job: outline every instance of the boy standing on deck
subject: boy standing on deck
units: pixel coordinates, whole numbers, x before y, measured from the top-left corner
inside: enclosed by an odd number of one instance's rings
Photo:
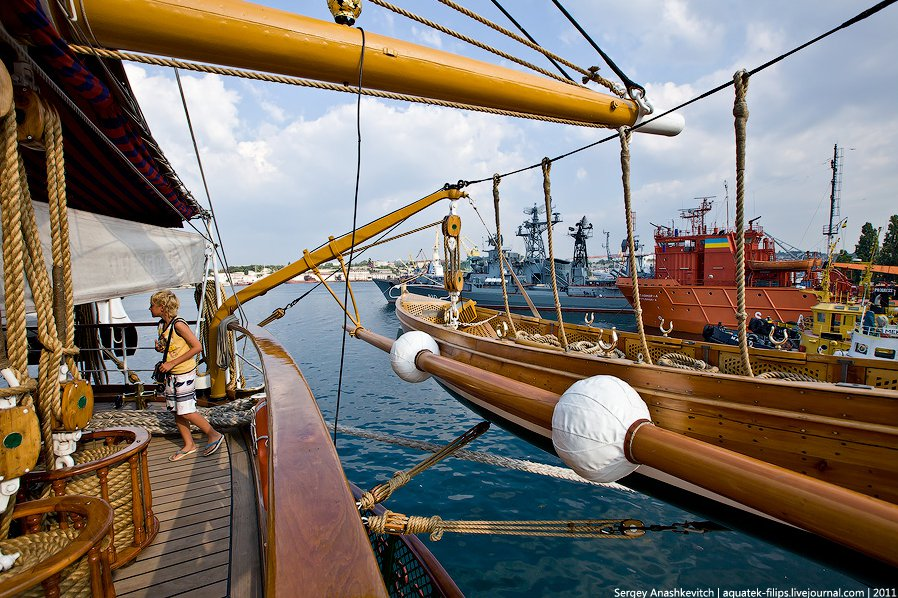
[[[196,409],[195,381],[196,373],[196,363],[195,356],[202,352],[202,346],[185,321],[177,316],[180,301],[170,290],[162,290],[153,294],[150,300],[150,312],[153,317],[161,318],[159,336],[154,347],[159,353],[167,352],[159,369],[165,375],[164,392],[168,410],[175,412],[175,422],[185,446],[169,457],[169,461],[178,461],[198,451],[188,424],[194,424],[207,436],[208,442],[203,449],[202,456],[209,456],[217,451],[224,439]]]

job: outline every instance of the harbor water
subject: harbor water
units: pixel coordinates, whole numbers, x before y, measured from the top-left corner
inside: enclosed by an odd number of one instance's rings
[[[827,595],[815,592],[841,591],[841,596],[867,595],[866,585],[843,573],[740,532],[725,530],[702,533],[650,532],[637,539],[572,539],[543,537],[445,534],[437,543],[421,536],[467,596],[722,596],[724,591],[758,591],[758,597]],[[344,314],[326,290],[309,284],[284,285],[243,306],[247,319],[254,324],[308,292],[283,318],[267,326],[292,353],[316,397],[325,421],[381,434],[437,443],[447,443],[480,421],[431,379],[419,384],[404,383],[391,371],[388,354],[342,333]],[[452,458],[420,474],[386,501],[388,509],[409,515],[439,516],[446,520],[517,520],[636,519],[660,527],[704,518],[630,490],[599,487]],[[348,479],[365,489],[389,479],[395,471],[409,469],[426,454],[419,451],[339,433],[336,444]],[[561,461],[494,426],[466,448],[474,451],[556,465]],[[399,329],[397,317],[373,283],[353,284],[363,327],[393,338]],[[125,305],[134,320],[148,321],[148,296],[126,298]],[[191,291],[179,291],[185,317],[196,317]],[[344,286],[337,284],[332,287],[342,299]]]

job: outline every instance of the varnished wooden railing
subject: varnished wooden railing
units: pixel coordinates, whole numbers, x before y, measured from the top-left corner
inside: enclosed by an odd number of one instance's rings
[[[284,347],[268,331],[256,326],[243,327],[231,325],[230,329],[242,332],[255,344],[261,359],[267,397],[268,448],[265,462],[255,464],[266,471],[268,486],[259,490],[266,497],[267,511],[260,503],[260,511],[264,516],[260,531],[262,536],[266,596],[387,596],[383,580],[337,454],[312,392],[299,369]]]

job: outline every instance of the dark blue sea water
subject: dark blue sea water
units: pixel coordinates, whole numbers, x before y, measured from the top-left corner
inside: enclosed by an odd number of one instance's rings
[[[724,590],[758,590],[761,598],[783,598],[775,590],[843,590],[859,590],[866,587],[849,576],[741,533],[721,530],[704,534],[655,532],[634,540],[597,539],[591,540],[446,534],[438,543],[422,538],[468,596],[624,596],[623,591],[712,590],[711,597],[720,598]],[[652,525],[703,519],[636,492],[600,488],[451,458],[418,476],[386,502],[389,509],[410,515],[437,516],[450,520],[553,520],[603,518],[635,518]],[[339,424],[433,442],[448,442],[480,420],[431,380],[415,385],[400,381],[390,369],[389,356],[361,341],[346,336],[339,410]],[[326,290],[317,288],[268,328],[288,347],[314,392],[326,421],[333,422],[337,409],[337,396],[341,357],[343,313]],[[386,480],[397,470],[410,468],[423,457],[421,452],[345,435],[338,437],[338,449],[348,478],[364,489]],[[363,326],[386,336],[395,336],[399,327],[393,308],[388,305],[372,283],[354,284]],[[494,426],[467,448],[505,456],[561,465],[559,460]],[[256,322],[310,290],[313,285],[301,284],[280,287],[244,306],[249,319]],[[135,319],[146,319],[146,297],[125,301]],[[190,292],[180,292],[185,305],[181,315],[196,317],[189,305]],[[342,299],[343,286],[334,285]]]

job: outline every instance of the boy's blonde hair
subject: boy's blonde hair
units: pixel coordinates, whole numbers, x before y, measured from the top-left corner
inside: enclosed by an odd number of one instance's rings
[[[177,317],[180,304],[176,295],[171,290],[162,290],[153,294],[150,299],[151,305],[156,305],[161,307],[164,315],[170,319]]]

